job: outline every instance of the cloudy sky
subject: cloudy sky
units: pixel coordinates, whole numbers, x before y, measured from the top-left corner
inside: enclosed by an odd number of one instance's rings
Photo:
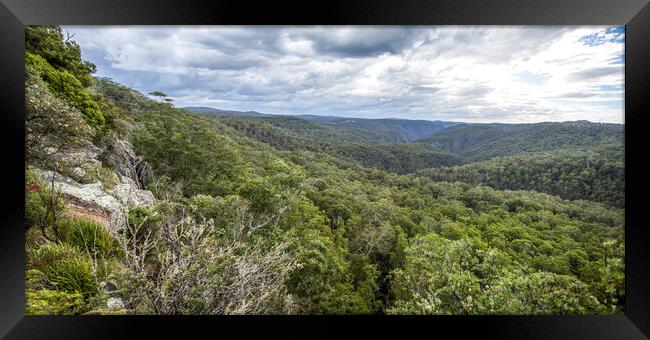
[[[311,114],[374,118],[395,117],[399,118],[477,122],[526,122],[583,120],[622,123],[624,119],[623,89],[624,79],[624,27],[470,26],[301,27],[173,26],[63,26],[81,46],[83,57],[97,65],[97,75],[110,78],[144,93],[159,90],[169,94],[177,106],[208,106],[222,109],[281,114]]]

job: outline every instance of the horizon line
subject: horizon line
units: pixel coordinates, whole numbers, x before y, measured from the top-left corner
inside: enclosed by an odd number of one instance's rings
[[[245,111],[239,110],[222,109],[209,106],[182,106],[178,108],[187,110],[193,112],[188,109],[198,109],[202,108],[209,109],[226,113],[230,112],[235,113],[253,113],[268,116],[307,116],[324,117],[371,120],[402,120],[415,121],[440,122],[474,124],[502,124],[506,125],[529,124],[554,123],[586,122],[593,124],[604,124],[625,125],[624,121],[620,123],[608,122],[593,121],[582,119],[581,120],[547,121],[532,122],[508,123],[498,121],[478,122],[473,122],[458,120],[448,120],[436,119],[434,120],[421,118],[421,119],[402,118],[396,117],[386,117],[376,118],[356,117],[320,114],[302,114],[280,113],[267,113],[254,110],[249,110]]]

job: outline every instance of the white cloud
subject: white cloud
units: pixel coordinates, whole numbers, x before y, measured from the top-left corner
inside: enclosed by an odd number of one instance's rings
[[[84,57],[97,64],[98,73],[144,92],[160,89],[173,97],[177,106],[211,106],[227,109],[293,114],[324,114],[359,117],[394,117],[482,122],[516,122],[585,120],[623,123],[623,34],[621,30],[604,27],[471,26],[413,27],[296,27],[116,26],[67,26],[81,47]]]

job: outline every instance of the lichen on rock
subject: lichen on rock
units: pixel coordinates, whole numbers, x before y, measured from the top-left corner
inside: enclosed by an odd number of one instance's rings
[[[138,189],[134,182],[127,177],[121,176],[121,182],[106,192],[101,182],[82,184],[77,182],[71,178],[53,171],[34,168],[35,172],[49,185],[54,184],[55,190],[60,191],[64,200],[68,204],[67,215],[81,217],[95,221],[107,228],[111,228],[126,223],[126,218],[124,211],[130,206],[151,206],[156,203],[153,195],[150,191]]]
[[[125,211],[130,207],[137,206],[151,207],[156,203],[152,192],[144,189],[143,178],[147,168],[146,163],[136,156],[129,142],[113,134],[106,137],[99,142],[100,147],[90,143],[83,146],[52,154],[58,163],[65,166],[47,170],[34,168],[37,174],[50,186],[53,180],[56,189],[62,193],[62,197],[68,205],[66,214],[72,217],[80,217],[96,221],[107,228],[111,228],[126,223]]]
[[[153,206],[155,203],[155,199],[151,191],[138,189],[138,186],[134,180],[125,176],[119,175],[119,183],[109,190],[108,193],[118,199],[123,205],[134,206]]]
[[[100,223],[106,227],[110,227],[115,225],[119,225],[125,222],[125,217],[123,211],[123,206],[119,200],[103,191],[102,184],[99,182],[87,184],[81,184],[68,177],[53,171],[34,168],[34,171],[49,185],[54,185],[54,189],[62,193],[62,197],[69,207],[67,213],[74,216],[83,217]]]

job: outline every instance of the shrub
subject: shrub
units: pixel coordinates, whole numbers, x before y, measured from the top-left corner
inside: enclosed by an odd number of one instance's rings
[[[126,111],[109,101],[104,99],[101,95],[97,94],[95,100],[99,105],[99,107],[105,118],[105,125],[103,128],[103,134],[107,136],[107,131],[114,131],[119,136],[124,136],[129,130],[131,120]]]
[[[29,251],[28,256],[29,267],[42,271],[49,282],[59,290],[65,291],[71,293],[78,292],[87,297],[92,295],[97,292],[95,281],[93,279],[93,266],[89,258],[84,256],[75,248],[70,245],[63,243],[47,243],[34,250]]]
[[[43,220],[46,213],[47,204],[43,199],[44,184],[41,179],[37,177],[32,171],[25,171],[25,192],[26,196],[25,207],[25,223],[27,228],[40,225]]]
[[[109,234],[101,224],[88,220],[73,218],[59,221],[58,225],[60,236],[60,240],[75,247],[81,251],[86,251],[92,255],[97,255],[106,258],[116,253],[116,244]]]
[[[157,223],[161,221],[162,217],[157,211],[152,211],[150,208],[142,206],[136,206],[129,209],[128,214],[128,224],[138,229],[145,228],[156,228]],[[175,207],[167,207],[163,206],[158,208],[163,211],[168,210],[173,210]]]
[[[55,215],[62,213],[66,207],[58,192],[52,193],[51,189],[31,170],[26,170],[25,175],[25,219],[26,229],[35,226],[41,229],[43,235],[47,237],[46,232],[46,228],[51,226]]]
[[[112,189],[119,181],[117,174],[114,171],[107,167],[102,166],[98,171],[99,175],[99,179],[105,189]]]
[[[57,152],[76,148],[88,144],[91,133],[91,128],[85,121],[82,113],[77,109],[54,95],[48,88],[46,83],[32,70],[28,68],[25,91],[25,145],[26,159],[29,163],[50,161],[52,163],[56,161],[61,162],[60,158],[54,157]],[[54,164],[49,164],[46,168],[53,168]]]
[[[193,197],[192,196],[189,207],[193,217],[197,219],[197,220],[202,218],[209,219],[213,219],[217,218],[221,211],[219,203],[216,199],[211,196],[207,195],[202,195],[200,194]]]
[[[85,89],[81,82],[73,75],[67,71],[63,70],[58,70],[51,66],[45,59],[38,55],[27,52],[26,57],[27,68],[29,68],[37,74],[48,84],[48,88],[59,98],[66,101],[78,109],[82,112],[87,123],[96,127],[104,124],[105,120],[99,106]]]
[[[71,293],[46,289],[37,290],[27,289],[26,292],[26,314],[37,315],[65,314],[64,315],[76,314],[82,310],[84,305],[84,300],[82,295],[78,293]]]

